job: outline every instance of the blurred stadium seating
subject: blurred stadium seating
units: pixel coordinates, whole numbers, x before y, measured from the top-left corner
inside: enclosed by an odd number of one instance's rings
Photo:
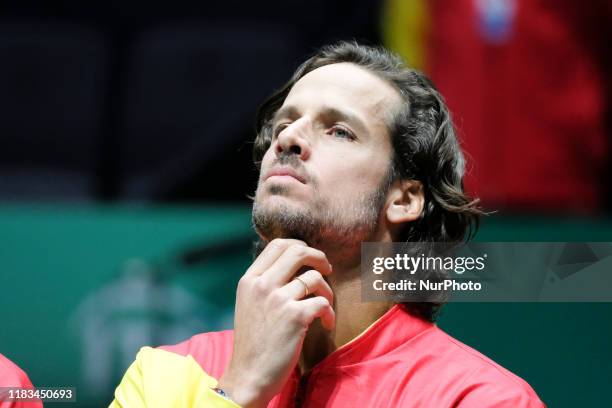
[[[252,122],[253,109],[279,84],[278,78],[289,78],[296,60],[296,40],[290,28],[282,26],[248,27],[243,24],[217,22],[213,23],[163,27],[140,33],[130,46],[125,85],[124,106],[122,110],[119,141],[121,198],[153,199],[165,196],[197,171],[203,163],[227,153],[227,148],[239,145],[244,142],[244,129],[249,129]],[[225,183],[240,185],[241,174],[227,172],[223,178]],[[204,189],[209,180],[220,175],[201,178],[201,184]]]
[[[109,76],[110,53],[108,39],[98,31],[72,24],[34,23],[5,23],[0,25],[0,91],[0,200],[93,200],[96,190],[96,169],[104,119],[104,108]]]

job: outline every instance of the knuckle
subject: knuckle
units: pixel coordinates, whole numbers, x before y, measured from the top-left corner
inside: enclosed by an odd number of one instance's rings
[[[303,311],[301,307],[296,303],[298,302],[294,302],[287,304],[287,305],[285,309],[286,314],[292,322],[297,323],[301,323],[303,316]]]
[[[291,251],[293,255],[299,258],[304,258],[308,253],[308,248],[297,244],[293,244],[290,248],[289,250]]]
[[[326,298],[322,296],[318,296],[314,299],[316,299],[316,303],[318,308],[320,309],[324,309],[331,306],[327,298]]]
[[[292,238],[289,238],[285,239],[288,244],[293,244],[303,246],[307,246],[307,245],[304,241],[297,239]]]
[[[305,273],[308,284],[314,288],[325,288],[327,284],[326,283],[321,273],[315,270],[310,270]]]
[[[250,285],[250,281],[251,281],[247,275],[243,275],[239,280],[237,286],[239,289],[243,288],[242,289]]]
[[[305,273],[308,273],[308,277],[314,281],[318,281],[323,279],[323,276],[319,271],[315,270],[310,270]]]
[[[275,289],[277,290],[273,290],[269,295],[269,298],[268,298],[271,305],[276,306],[283,305],[281,304],[285,303],[286,297],[284,293],[279,289]]]
[[[287,244],[286,240],[279,238],[275,238],[267,245],[274,249],[282,249],[286,247],[288,245]]]
[[[256,294],[264,294],[268,292],[268,286],[266,282],[262,279],[258,279],[252,284],[253,289]]]
[[[320,250],[316,249],[314,249],[313,254],[315,256],[322,259],[326,259],[326,256],[324,252]]]
[[[303,309],[300,309],[297,315],[297,322],[302,325],[308,325],[312,320],[311,316],[311,312],[306,309],[302,308]]]

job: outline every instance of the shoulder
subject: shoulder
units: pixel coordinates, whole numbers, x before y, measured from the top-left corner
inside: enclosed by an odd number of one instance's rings
[[[219,378],[222,374],[230,360],[233,346],[233,330],[228,330],[224,331],[202,333],[194,336],[178,344],[160,346],[159,349],[163,350],[183,356],[190,356],[208,373],[214,377]]]
[[[480,352],[452,337],[440,329],[436,327],[426,333],[422,340],[429,342],[439,370],[457,389],[457,402],[459,407],[492,407],[499,408],[503,407],[532,408],[545,406],[541,401],[531,386],[524,380]]]
[[[5,355],[0,354],[0,386],[21,387],[33,387],[28,377],[24,371],[18,366],[10,360],[4,356]]]
[[[148,347],[143,347],[138,353],[134,362],[127,370],[121,382],[115,391],[115,398],[109,408],[132,407],[180,407],[207,406],[223,408],[235,408],[238,406],[222,397],[211,389],[217,385],[217,380],[206,373],[198,363],[190,355],[184,356],[161,349],[155,349]]]
[[[0,354],[0,387],[11,387],[30,388],[34,388],[26,373],[18,366],[2,354]],[[42,408],[43,404],[40,400],[30,401],[16,401],[12,403],[9,401],[6,406],[0,398],[0,407],[9,406],[15,408]],[[2,396],[2,392],[0,392],[0,397]]]

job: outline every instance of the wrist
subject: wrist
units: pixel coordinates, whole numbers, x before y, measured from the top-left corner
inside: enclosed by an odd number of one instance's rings
[[[262,401],[261,394],[258,390],[258,387],[249,384],[249,382],[240,380],[235,382],[231,377],[223,375],[219,380],[217,387],[225,392],[226,396],[238,405],[244,408],[255,408],[266,407],[268,401]]]

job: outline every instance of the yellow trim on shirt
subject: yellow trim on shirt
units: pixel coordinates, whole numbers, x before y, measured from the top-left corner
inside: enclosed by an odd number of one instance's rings
[[[185,356],[159,349],[144,347],[137,354],[136,359],[128,369],[119,385],[115,391],[115,399],[108,408],[183,408],[200,407],[223,408],[241,408],[236,404],[212,390],[217,384],[217,380],[206,373],[190,355]]]

